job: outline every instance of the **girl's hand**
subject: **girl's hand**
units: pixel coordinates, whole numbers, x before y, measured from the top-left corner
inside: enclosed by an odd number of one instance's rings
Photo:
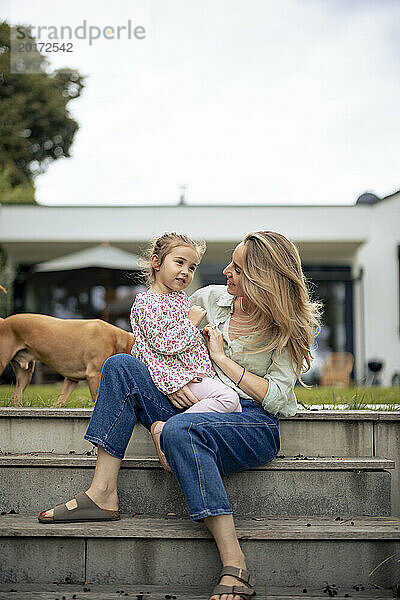
[[[223,337],[222,333],[214,323],[210,323],[202,329],[202,333],[206,343],[210,356],[217,364],[220,359],[225,357],[224,349],[223,344]]]
[[[191,391],[187,384],[181,388],[173,393],[167,396],[171,402],[176,408],[180,409],[184,409],[188,408],[199,401],[196,397]]]
[[[188,317],[196,327],[199,325],[206,315],[207,311],[201,307],[196,305],[194,305],[189,309],[188,316]]]

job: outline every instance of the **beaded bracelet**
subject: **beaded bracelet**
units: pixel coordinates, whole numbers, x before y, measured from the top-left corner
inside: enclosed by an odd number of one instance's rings
[[[243,367],[243,371],[239,380],[236,385],[236,387],[238,387],[242,380],[246,371],[245,367],[244,369]]]

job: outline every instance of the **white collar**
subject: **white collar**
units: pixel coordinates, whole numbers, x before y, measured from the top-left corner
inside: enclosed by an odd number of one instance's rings
[[[217,302],[217,305],[221,307],[232,307],[235,297],[230,294],[229,294],[226,289],[221,295]]]

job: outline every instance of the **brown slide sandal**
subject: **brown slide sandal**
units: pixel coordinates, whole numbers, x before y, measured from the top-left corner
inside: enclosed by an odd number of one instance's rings
[[[75,497],[77,504],[76,508],[69,510],[65,504],[60,504],[55,507],[53,517],[44,517],[43,512],[39,514],[38,519],[40,523],[73,522],[108,521],[113,521],[120,520],[120,510],[104,510],[94,503],[88,495],[84,492],[80,492]]]

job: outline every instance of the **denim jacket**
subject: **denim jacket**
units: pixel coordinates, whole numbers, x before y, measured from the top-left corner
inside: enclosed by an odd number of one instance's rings
[[[263,409],[272,415],[293,416],[297,411],[297,405],[294,387],[297,378],[289,356],[288,348],[284,348],[281,354],[277,351],[262,352],[255,354],[247,353],[243,344],[246,340],[250,341],[255,336],[241,336],[229,342],[224,334],[223,344],[226,356],[252,373],[268,380],[268,390],[262,402]],[[204,327],[207,323],[212,322],[218,326],[226,321],[233,311],[233,305],[234,297],[227,292],[226,286],[218,285],[211,285],[195,291],[189,298],[190,305],[198,305],[207,310],[207,314],[199,327]],[[235,390],[241,398],[252,399],[245,392],[236,386],[234,382],[226,376],[218,366],[212,363],[221,381]]]

